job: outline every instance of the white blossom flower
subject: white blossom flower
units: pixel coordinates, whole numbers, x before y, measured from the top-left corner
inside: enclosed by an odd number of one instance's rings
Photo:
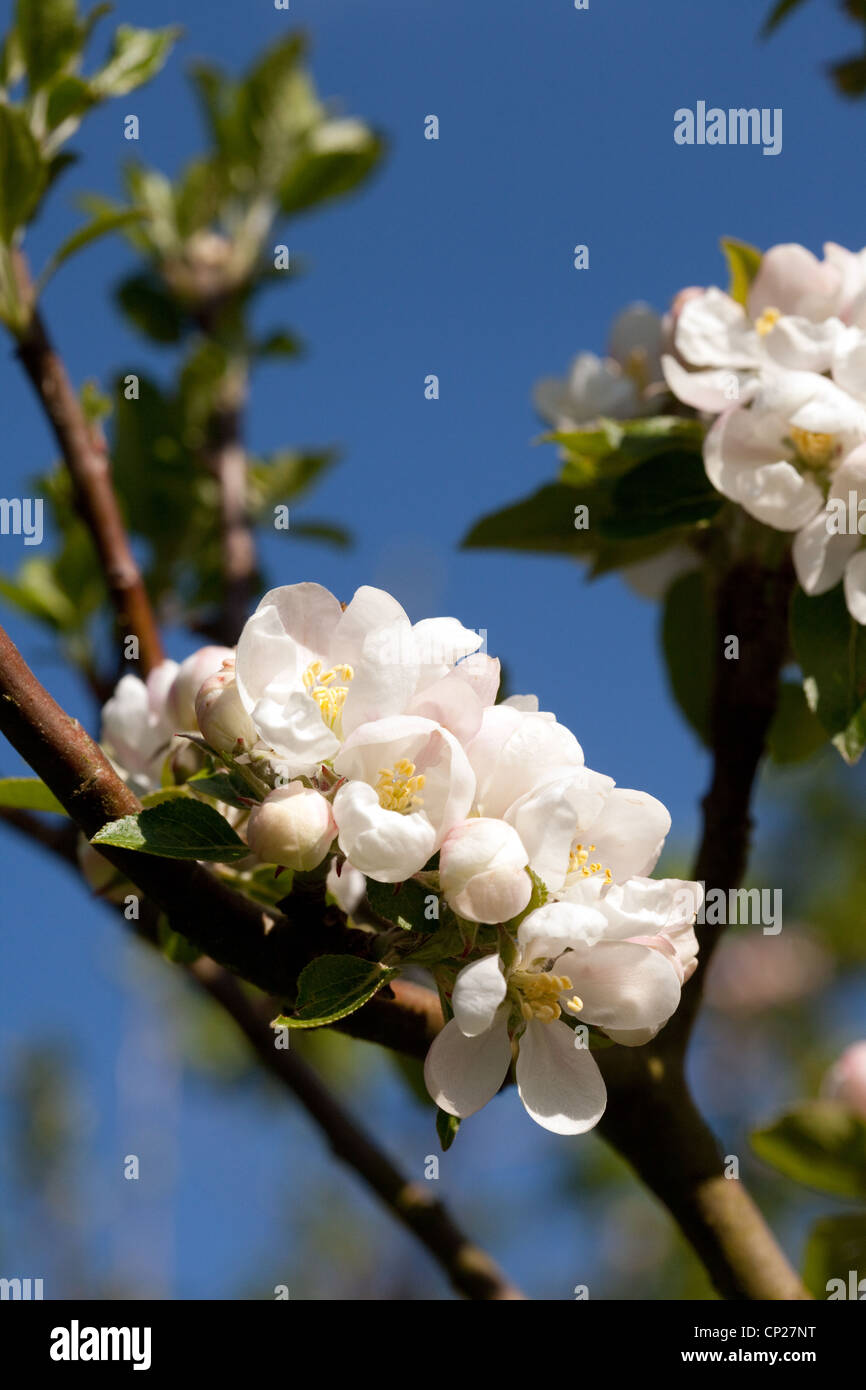
[[[704,462],[708,476],[715,487],[764,524],[786,531],[800,530],[823,506],[825,481],[856,446],[866,441],[866,408],[830,380],[811,372],[775,370],[765,370],[749,404],[732,408],[720,416],[710,430],[704,444]]]
[[[102,711],[101,741],[110,757],[136,794],[143,795],[159,787],[162,767],[169,749],[174,728],[167,706],[168,694],[178,670],[177,663],[167,660],[155,668],[144,682],[132,673],[122,677]]]
[[[405,712],[417,690],[444,678],[459,659],[478,649],[480,638],[451,619],[443,618],[412,625],[399,603],[382,590],[361,587],[345,609],[327,589],[305,582],[269,591],[245,626],[238,645],[236,672],[241,701],[253,720],[263,743],[297,775],[310,775],[318,765],[335,757],[343,739],[365,722]]]
[[[795,536],[792,551],[793,562],[799,582],[807,594],[818,595],[833,589],[841,578],[847,606],[852,617],[860,624],[866,624],[866,551],[859,528],[861,503],[866,503],[866,445],[851,451],[834,475],[825,506]],[[853,500],[855,527],[849,525]]]
[[[488,955],[461,970],[451,996],[454,1015],[431,1045],[425,1064],[425,1084],[439,1107],[461,1118],[476,1112],[498,1092],[511,1064],[513,1043],[517,1046],[516,1077],[519,1095],[530,1116],[545,1128],[560,1134],[579,1134],[595,1126],[607,1103],[604,1082],[582,1032],[576,1032],[564,1022],[564,1016],[601,1028],[621,1041],[640,1040],[659,1029],[676,1009],[681,991],[677,970],[661,951],[628,940],[612,939],[606,915],[591,906],[560,902],[541,907],[525,918],[517,932],[520,955],[506,975],[499,956]]]
[[[516,831],[503,820],[475,816],[454,826],[445,837],[440,850],[439,879],[442,892],[453,911],[463,918],[480,923],[501,923],[511,920],[526,908],[531,897],[532,883],[527,871],[528,855]]]
[[[433,721],[416,715],[397,715],[363,724],[347,737],[334,761],[334,771],[345,780],[334,797],[334,813],[339,830],[339,846],[348,859],[363,873],[383,882],[400,882],[422,869],[439,847],[450,829],[468,816],[475,789],[475,777],[464,750],[452,733]]]
[[[247,840],[251,850],[262,861],[301,871],[308,871],[317,867],[327,855],[336,833],[336,825],[330,802],[318,791],[296,781],[271,791],[260,804],[251,809],[247,827]]]
[[[659,354],[662,340],[662,320],[647,304],[637,303],[625,309],[613,323],[610,338],[610,357],[601,358],[591,352],[582,352],[576,356],[565,379],[547,378],[537,383],[533,394],[534,404],[539,414],[557,430],[575,429],[601,417],[627,418],[644,413],[647,407],[645,394],[650,384],[660,381],[661,373]]]

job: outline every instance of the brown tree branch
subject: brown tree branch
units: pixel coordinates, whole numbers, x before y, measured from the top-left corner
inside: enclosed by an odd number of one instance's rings
[[[241,389],[232,388],[230,398],[214,411],[208,423],[208,442],[203,452],[205,463],[216,479],[219,487],[223,584],[222,600],[218,617],[208,630],[215,640],[227,646],[235,646],[252,605],[257,573],[256,543],[247,505],[247,459],[242,440],[242,420]]]
[[[140,664],[145,676],[164,659],[156,622],[137,562],[134,558],[111,479],[110,463],[102,430],[87,420],[61,360],[51,342],[44,323],[34,301],[34,288],[23,253],[16,250],[13,254],[19,297],[30,310],[26,327],[21,330],[17,342],[17,354],[45,412],[72,479],[77,509],[91,534],[98,553],[114,611],[119,643],[132,634],[138,639]]]
[[[609,1086],[609,1104],[602,1130],[667,1205],[697,1249],[723,1297],[775,1299],[804,1296],[796,1278],[740,1183],[725,1178],[717,1148],[692,1104],[682,1078],[682,1056],[669,1060],[663,1050],[666,1029],[654,1044],[638,1049],[613,1048],[598,1055]],[[292,994],[298,970],[316,953],[360,947],[334,911],[294,903],[292,920],[276,912],[265,912],[219,883],[213,875],[197,866],[119,850],[105,850],[106,857],[138,885],[203,952],[280,999]],[[32,674],[5,633],[0,628],[0,729],[42,778],[89,837],[107,821],[138,809],[138,804],[85,732],[58,707]],[[406,981],[396,981],[389,999],[379,996],[345,1021],[347,1032],[422,1056],[442,1021],[436,995]]]
[[[277,1010],[275,1004],[263,997],[257,1000],[245,993],[234,976],[204,955],[186,969],[195,982],[216,1001],[244,1035],[263,1067],[294,1095],[322,1131],[335,1155],[357,1173],[389,1210],[433,1256],[457,1292],[474,1301],[522,1300],[525,1296],[507,1279],[490,1256],[465,1236],[442,1203],[432,1197],[429,1185],[409,1181],[331,1094],[310,1066],[295,1052],[275,1047],[275,1034],[269,1023]],[[0,807],[0,819],[77,869],[75,842],[78,833],[70,822],[55,829],[27,813]],[[156,912],[152,909],[136,921],[124,922],[152,944],[156,944]]]
[[[203,957],[189,968],[199,984],[224,1007],[248,1040],[263,1066],[294,1094],[322,1130],[336,1156],[352,1168],[438,1262],[457,1291],[472,1300],[518,1300],[525,1296],[507,1280],[488,1254],[465,1237],[443,1205],[431,1195],[429,1184],[409,1181],[334,1098],[306,1062],[290,1049],[276,1049],[274,1033],[269,1025],[270,1009],[262,1011],[243,991],[235,978]]]

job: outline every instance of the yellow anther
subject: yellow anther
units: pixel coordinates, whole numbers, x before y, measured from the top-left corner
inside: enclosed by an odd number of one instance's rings
[[[758,333],[762,337],[767,335],[782,316],[781,310],[774,307],[767,307],[755,322],[755,326]]]
[[[612,882],[612,875],[610,869],[604,867],[600,861],[589,862],[589,854],[597,849],[594,844],[585,849],[579,842],[574,847],[570,853],[567,870],[568,874],[579,873],[584,877],[590,877],[600,873],[604,875],[605,882]]]
[[[835,435],[808,431],[792,426],[790,430],[791,439],[796,448],[798,454],[805,463],[814,468],[822,468],[831,460],[836,451]]]
[[[423,798],[419,795],[426,782],[425,774],[415,774],[415,764],[405,758],[397,761],[391,769],[381,769],[376,786],[379,802],[383,809],[395,811],[401,814],[408,814],[418,809],[423,803]]]
[[[324,722],[339,736],[342,712],[348,693],[348,684],[353,679],[354,671],[350,665],[341,664],[323,673],[321,660],[316,660],[307,667],[302,678],[305,689],[318,706]],[[347,684],[339,685],[332,684],[338,677]]]
[[[567,1001],[566,1006],[568,1010],[576,1015],[580,1013],[584,1007],[583,1001],[576,995],[574,995],[571,1000]]]
[[[511,982],[519,992],[521,1013],[526,1020],[534,1019],[547,1023],[555,1021],[560,1017],[561,1010],[559,1000],[561,995],[572,988],[572,981],[566,976],[558,976],[548,972],[534,972],[518,971],[511,975]]]

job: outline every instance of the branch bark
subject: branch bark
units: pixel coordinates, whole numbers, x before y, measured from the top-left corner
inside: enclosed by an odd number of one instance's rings
[[[19,297],[31,309],[27,325],[18,338],[16,352],[44,410],[72,479],[77,509],[92,535],[101,563],[113,608],[119,643],[132,634],[138,639],[140,664],[145,676],[164,659],[156,622],[137,562],[133,555],[111,479],[110,463],[102,430],[87,421],[80,402],[34,302],[34,289],[25,259],[20,251],[13,252]]]
[[[224,404],[215,410],[209,422],[209,440],[204,452],[205,462],[217,480],[220,498],[221,538],[223,590],[220,612],[216,621],[209,629],[216,641],[228,646],[236,644],[251,608],[257,572],[256,544],[247,506],[247,457],[242,441],[242,418],[241,387]]]

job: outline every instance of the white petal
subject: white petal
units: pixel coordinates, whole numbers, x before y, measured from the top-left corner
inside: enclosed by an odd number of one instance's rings
[[[862,625],[866,625],[866,551],[861,551],[849,561],[844,573],[844,590],[847,607],[850,614],[856,622]]]
[[[751,374],[738,369],[728,368],[688,371],[672,356],[666,355],[661,359],[665,380],[669,388],[680,401],[700,411],[717,414],[748,398]]]
[[[455,1019],[450,1020],[434,1040],[427,1054],[424,1067],[425,1083],[429,1093],[439,1107],[452,1115],[465,1118],[482,1108],[500,1089],[510,1066],[512,1056],[505,1010],[491,1028],[476,1037],[467,1037],[460,1029]]]
[[[521,922],[517,934],[524,964],[529,965],[541,959],[557,958],[568,947],[583,944],[590,945],[599,940],[606,932],[607,922],[602,912],[591,904],[561,901],[546,904],[532,912]]]
[[[519,1094],[530,1117],[543,1127],[557,1134],[577,1134],[587,1132],[599,1122],[606,1105],[606,1090],[598,1067],[589,1049],[575,1047],[575,1035],[563,1022],[557,1021],[547,1024],[532,1019],[520,1041],[516,1073]]]
[[[764,254],[757,274],[750,288],[747,307],[751,319],[756,319],[768,308],[778,309],[783,314],[798,314],[816,320],[825,318],[836,311],[842,287],[842,277],[836,267],[821,262],[809,251],[800,245],[791,243],[774,246]]]
[[[787,459],[781,428],[775,445],[755,429],[756,421],[754,411],[739,407],[720,416],[707,434],[704,444],[704,462],[709,479],[719,491],[738,503],[759,520],[780,530],[797,530],[815,515],[823,501],[822,493],[814,481],[800,474]]]
[[[251,715],[254,725],[262,741],[276,752],[286,764],[289,775],[308,775],[323,762],[333,757],[339,749],[339,740],[323,719],[319,707],[311,697],[302,691],[297,691],[280,703],[268,698],[257,701]]]
[[[346,663],[353,666],[360,664],[365,642],[370,633],[380,628],[409,623],[408,617],[399,602],[385,591],[369,586],[362,586],[356,592],[345,610],[340,612],[329,641],[323,641],[320,649],[327,654],[329,665],[336,663]]]
[[[498,954],[491,954],[464,967],[459,973],[456,979],[451,1001],[455,1019],[462,1033],[468,1037],[473,1037],[491,1028],[498,1010],[505,998],[507,986]]]
[[[465,746],[480,730],[484,706],[469,680],[460,675],[462,663],[444,677],[427,686],[416,694],[408,705],[407,713],[427,718],[446,728]]]
[[[582,1021],[607,1029],[628,1030],[658,1027],[670,1017],[680,1001],[680,986],[676,970],[660,951],[630,942],[602,940],[593,946],[569,950],[557,960],[555,970],[571,979],[572,993],[578,994],[583,1006],[577,1015]]]
[[[614,882],[648,874],[656,864],[671,824],[670,814],[661,802],[646,793],[630,789],[614,788],[606,799],[600,814],[586,831],[595,847],[592,857],[610,870]]]
[[[699,367],[749,368],[759,362],[759,338],[751,326],[744,309],[729,296],[716,288],[710,288],[704,294],[695,296],[685,303],[678,317],[675,338],[677,352],[686,362]]]
[[[841,533],[831,533],[828,529],[829,513],[823,509],[795,536],[792,549],[793,561],[798,580],[804,590],[811,595],[821,594],[834,587],[842,577],[847,561],[859,544],[859,537]]]
[[[419,668],[416,661],[408,620],[404,619],[389,626],[378,628],[367,634],[360,652],[355,651],[351,664],[354,673],[342,711],[342,728],[346,737],[363,724],[379,719],[404,713],[418,681]]]
[[[338,826],[340,849],[361,872],[381,882],[401,882],[420,870],[433,854],[436,843],[436,831],[423,813],[402,814],[381,808],[376,791],[365,782],[349,782],[338,790],[333,804],[334,816]]]
[[[558,890],[565,880],[571,846],[600,815],[606,798],[615,787],[612,779],[582,766],[575,769],[566,776],[527,793],[513,804],[506,813],[506,820],[515,827],[528,853],[530,866],[543,880],[551,892]]]
[[[699,883],[674,879],[656,879],[636,875],[619,884],[613,884],[600,897],[598,907],[607,920],[609,928],[604,939],[625,938],[640,934],[654,935],[673,930],[684,923],[693,921],[702,903],[703,891]]]
[[[763,351],[779,365],[787,368],[822,373],[829,370],[836,347],[846,328],[838,318],[832,318],[816,323],[802,317],[792,315],[779,319],[763,340]]]

